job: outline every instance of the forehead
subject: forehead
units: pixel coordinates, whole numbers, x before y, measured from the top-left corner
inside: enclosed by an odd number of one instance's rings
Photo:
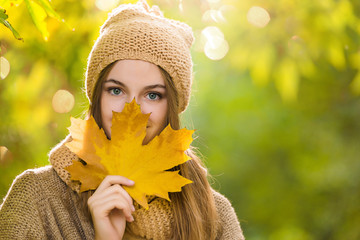
[[[121,82],[125,84],[133,84],[133,83],[146,85],[151,84],[149,85],[156,84],[160,84],[164,85],[165,81],[160,69],[157,65],[145,61],[139,60],[121,60],[116,62],[109,73],[106,80],[113,79]]]

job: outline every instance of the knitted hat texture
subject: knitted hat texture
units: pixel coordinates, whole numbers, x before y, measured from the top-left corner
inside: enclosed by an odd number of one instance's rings
[[[192,61],[190,52],[190,48],[194,40],[192,30],[187,24],[174,20],[165,18],[157,6],[149,7],[145,0],[141,0],[136,4],[125,4],[121,5],[112,11],[102,27],[101,26],[100,35],[93,47],[88,59],[88,64],[86,74],[86,93],[89,100],[91,102],[95,85],[100,73],[106,66],[115,61],[124,59],[139,60],[143,60],[152,63],[161,67],[171,76],[175,87],[178,93],[179,113],[185,110],[189,102],[192,80]]]

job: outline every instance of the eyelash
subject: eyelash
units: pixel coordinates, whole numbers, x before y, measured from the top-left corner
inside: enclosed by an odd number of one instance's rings
[[[148,97],[149,100],[153,100],[153,101],[162,99],[162,94],[161,94],[157,92],[149,92],[146,94],[147,97],[151,94],[155,94],[157,97],[157,99],[149,99]]]
[[[117,87],[109,87],[105,90],[112,95],[117,96],[121,94],[122,92],[123,94],[123,90]],[[156,95],[158,99],[150,99],[148,98],[150,100],[159,100],[163,98],[161,97],[163,97],[161,93],[157,92],[150,92],[146,93],[147,98],[151,93],[152,94],[155,94]],[[117,89],[121,91],[118,95],[114,94],[112,91],[114,90]]]
[[[110,87],[105,90],[112,95],[116,96],[118,96],[111,91],[118,89],[119,91],[120,89],[120,94],[119,95],[124,92],[123,91],[123,90],[117,87]]]

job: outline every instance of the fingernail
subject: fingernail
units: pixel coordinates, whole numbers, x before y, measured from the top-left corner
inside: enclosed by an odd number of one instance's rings
[[[133,185],[134,183],[135,185],[135,182],[131,180],[129,180],[129,184]]]
[[[132,204],[131,208],[134,213],[135,209],[135,208]]]
[[[130,221],[133,222],[134,220],[133,216],[131,216]]]

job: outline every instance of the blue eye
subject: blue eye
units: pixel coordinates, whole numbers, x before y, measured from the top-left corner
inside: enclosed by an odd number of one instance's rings
[[[149,93],[148,95],[148,99],[152,100],[156,100],[160,98],[159,94],[155,93]]]
[[[111,90],[110,88],[110,93],[113,95],[120,95],[122,93],[121,89],[117,88],[112,88]]]

